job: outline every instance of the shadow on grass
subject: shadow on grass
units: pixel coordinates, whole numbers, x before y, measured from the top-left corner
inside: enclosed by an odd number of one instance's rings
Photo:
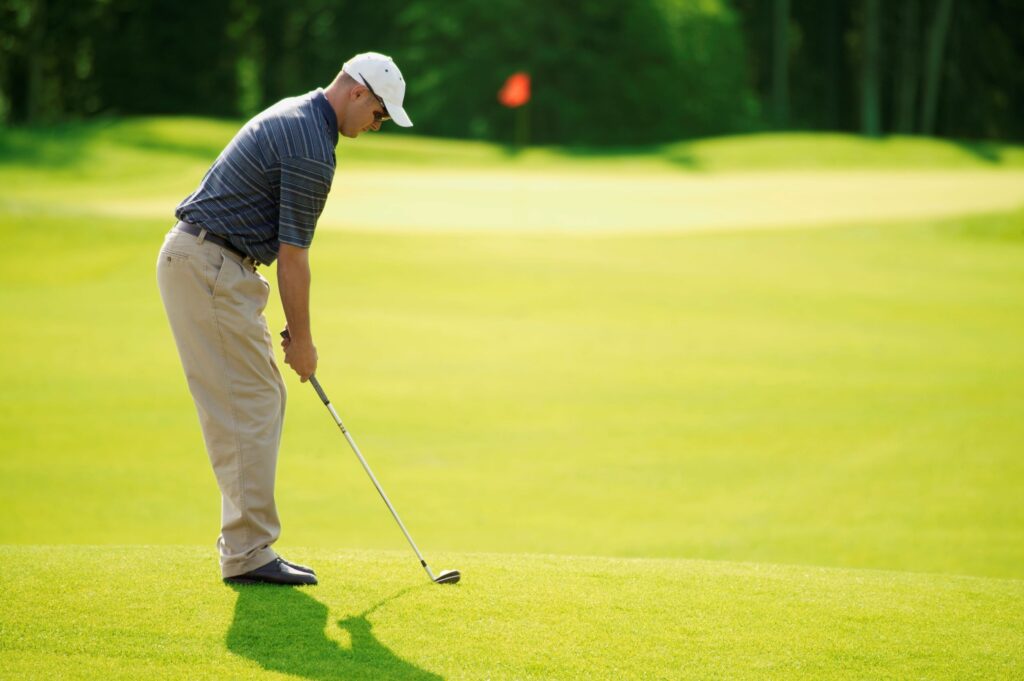
[[[684,170],[702,170],[702,165],[689,149],[689,143],[683,142],[662,144],[629,146],[571,146],[561,147],[560,151],[568,157],[604,160],[612,160],[616,158],[641,156],[646,157],[657,157]]]
[[[1002,163],[1002,152],[998,144],[982,141],[954,140],[948,141],[969,153],[982,162],[993,165],[998,165]]]
[[[996,213],[949,218],[931,224],[932,231],[941,236],[978,241],[1000,243],[1017,246],[1024,244],[1024,205],[1015,211],[1004,213]]]
[[[407,593],[411,588],[398,593],[359,615],[338,621],[336,625],[349,634],[351,642],[347,648],[326,636],[328,608],[301,589],[260,585],[231,585],[238,594],[233,620],[226,638],[227,649],[238,656],[252,660],[265,669],[318,680],[366,679],[424,681],[440,681],[443,677],[419,668],[396,655],[374,636],[368,615],[384,604]]]
[[[170,153],[212,163],[230,139],[194,140],[181,140],[165,139],[149,128],[147,119],[113,119],[99,118],[86,121],[73,121],[46,126],[0,127],[0,165],[7,164],[30,166],[51,169],[67,169],[86,166],[96,161],[89,154],[95,148],[103,145],[147,151]]]
[[[65,124],[65,125],[46,127],[0,128],[0,165],[20,165],[54,169],[75,167],[81,164],[85,149],[96,126],[84,124]]]
[[[571,160],[610,161],[639,158],[655,158],[684,170],[693,171],[704,170],[703,165],[691,151],[689,141],[675,143],[636,145],[610,145],[606,146],[590,145],[544,145],[523,147],[511,144],[504,144],[499,147],[505,160],[515,160],[529,151],[544,150]]]

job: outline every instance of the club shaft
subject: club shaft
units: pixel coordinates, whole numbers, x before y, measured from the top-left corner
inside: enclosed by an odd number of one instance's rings
[[[339,428],[357,456],[362,466],[368,475],[419,559],[421,564],[432,581],[436,581],[435,577],[400,518],[362,454],[317,380],[312,374],[308,379],[331,414]]]

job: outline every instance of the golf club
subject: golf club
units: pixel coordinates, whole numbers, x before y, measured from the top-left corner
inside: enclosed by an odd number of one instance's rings
[[[458,570],[451,570],[443,571],[436,577],[426,562],[384,491],[348,431],[314,375],[310,375],[309,381],[332,416],[358,458],[360,462],[418,557],[422,566],[432,581],[439,584],[453,584],[460,581],[461,575]],[[283,338],[290,339],[287,328],[280,333]]]

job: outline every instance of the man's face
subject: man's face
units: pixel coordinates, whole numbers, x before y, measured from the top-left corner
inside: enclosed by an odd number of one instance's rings
[[[368,88],[362,85],[357,85],[351,92],[345,117],[341,132],[345,137],[356,138],[363,132],[379,130],[382,123],[386,118],[386,111],[378,97],[371,92]]]

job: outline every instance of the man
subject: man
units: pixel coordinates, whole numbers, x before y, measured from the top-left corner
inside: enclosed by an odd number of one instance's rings
[[[161,295],[198,414],[206,446],[222,496],[221,532],[217,542],[223,581],[235,583],[317,584],[314,570],[283,560],[271,548],[281,533],[274,497],[275,473],[287,392],[274,357],[273,343],[263,314],[269,295],[269,284],[256,268],[278,261],[278,285],[290,339],[283,341],[285,360],[304,382],[317,370],[317,355],[310,328],[308,249],[333,180],[336,162],[334,150],[340,134],[353,139],[391,119],[404,128],[412,125],[402,106],[406,85],[396,64],[386,55],[365,52],[350,59],[328,88],[280,101],[248,122],[221,153],[198,186],[176,209],[177,223],[167,235],[158,258],[157,275]]]

